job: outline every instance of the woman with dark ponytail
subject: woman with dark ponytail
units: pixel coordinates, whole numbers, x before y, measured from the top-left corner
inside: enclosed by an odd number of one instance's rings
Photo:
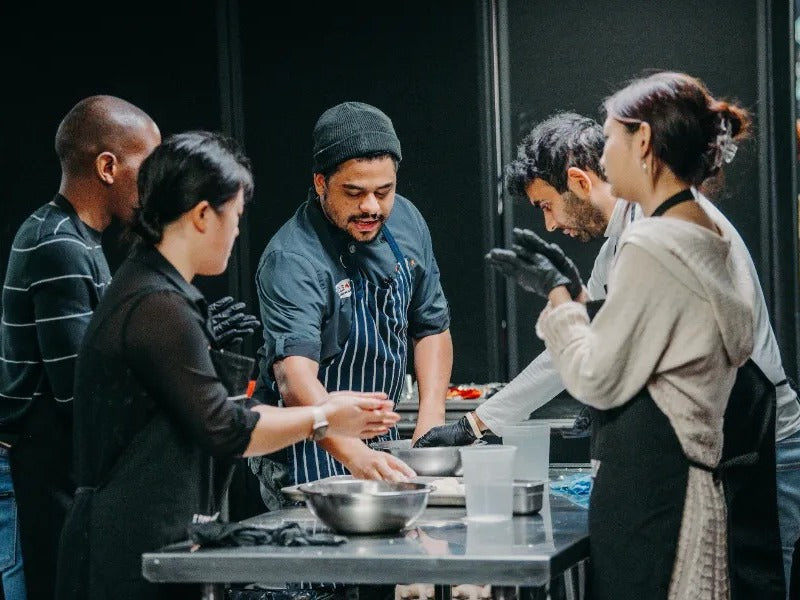
[[[141,554],[187,538],[188,525],[217,520],[233,457],[268,454],[313,435],[318,439],[328,432],[367,439],[386,432],[399,418],[384,394],[338,392],[317,406],[281,408],[251,404],[244,390],[253,361],[220,348],[210,328],[206,301],[190,281],[197,275],[218,275],[225,270],[238,230],[239,219],[254,190],[249,161],[232,140],[218,134],[199,131],[175,135],[165,140],[142,164],[138,181],[140,204],[132,229],[141,240],[132,255],[123,263],[93,315],[78,357],[74,401],[75,474],[78,490],[62,536],[59,559],[58,598],[173,598],[198,597],[194,589],[156,586],[145,581],[141,573]]]
[[[646,217],[627,226],[621,237],[605,303],[590,323],[582,295],[573,301],[565,285],[554,287],[537,323],[537,333],[545,342],[569,393],[596,409],[593,449],[594,481],[589,515],[592,599],[729,600],[730,594],[725,496],[716,470],[723,452],[723,418],[739,367],[747,361],[753,351],[753,282],[746,268],[732,260],[730,235],[695,200],[695,188],[717,175],[735,156],[738,141],[748,133],[749,119],[742,107],[714,99],[700,81],[682,73],[659,73],[634,81],[605,100],[605,146],[601,163],[616,196],[639,204]]]

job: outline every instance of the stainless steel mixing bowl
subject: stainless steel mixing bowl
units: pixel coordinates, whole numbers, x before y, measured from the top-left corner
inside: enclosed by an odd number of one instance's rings
[[[428,476],[455,476],[461,474],[461,459],[459,447],[437,447],[413,448],[409,439],[393,440],[372,443],[372,447],[377,450],[382,450],[388,452],[403,461],[419,475]]]
[[[307,506],[316,517],[332,529],[340,533],[359,534],[370,534],[396,532],[410,525],[422,514],[427,504],[428,494],[433,490],[431,486],[419,483],[352,480],[314,482],[297,486],[305,496]]]

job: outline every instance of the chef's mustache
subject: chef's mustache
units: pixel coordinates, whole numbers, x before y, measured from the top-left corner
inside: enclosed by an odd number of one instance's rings
[[[376,220],[382,223],[385,221],[385,217],[379,213],[363,213],[358,215],[353,215],[348,218],[348,222],[354,222],[358,220]]]

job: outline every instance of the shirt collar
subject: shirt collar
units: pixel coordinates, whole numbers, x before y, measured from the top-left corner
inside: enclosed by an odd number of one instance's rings
[[[204,315],[207,308],[207,303],[202,293],[193,285],[185,280],[171,263],[151,244],[142,243],[134,250],[133,259],[164,276],[176,289],[199,307]]]
[[[56,193],[51,203],[65,212],[69,217],[75,228],[83,235],[85,239],[94,241],[100,243],[102,236],[102,232],[95,229],[89,226],[80,219],[74,207],[64,195]]]
[[[323,212],[319,198],[317,197],[312,188],[309,193],[308,201],[309,207],[309,213],[312,226],[322,240],[330,241],[338,251],[343,252],[350,238],[346,233],[331,223]]]
[[[619,199],[616,203],[604,234],[607,237],[619,237],[627,225],[635,219],[635,214],[636,208],[634,203]]]

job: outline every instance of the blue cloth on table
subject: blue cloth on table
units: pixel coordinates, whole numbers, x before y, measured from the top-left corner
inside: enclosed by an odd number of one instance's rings
[[[591,489],[592,485],[592,478],[590,474],[576,474],[567,476],[563,479],[550,482],[550,491],[555,494],[560,495],[565,497],[578,506],[588,509]]]

